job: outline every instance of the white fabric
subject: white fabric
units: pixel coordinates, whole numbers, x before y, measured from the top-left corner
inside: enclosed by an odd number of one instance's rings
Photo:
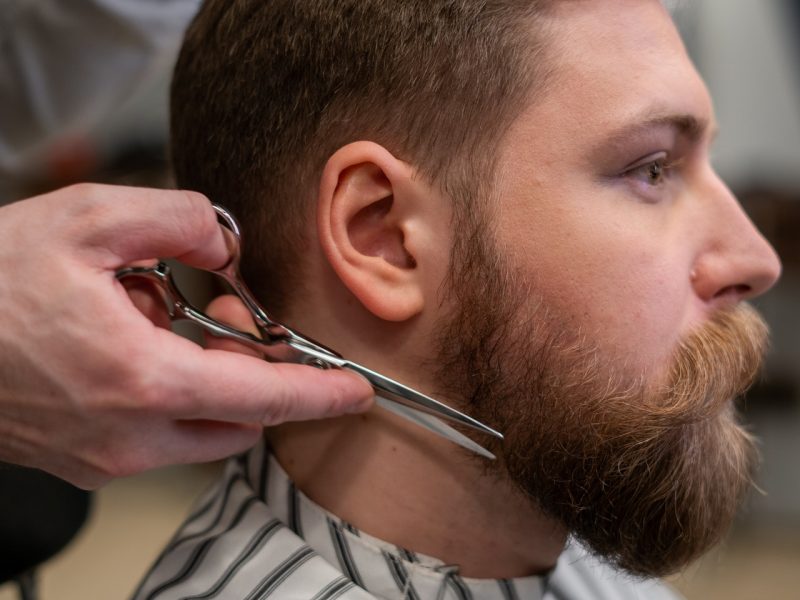
[[[25,175],[41,163],[50,143],[75,131],[91,131],[97,121],[115,110],[122,101],[152,78],[162,76],[170,71],[185,29],[200,4],[199,0],[3,0],[0,15],[0,172],[0,178]]]

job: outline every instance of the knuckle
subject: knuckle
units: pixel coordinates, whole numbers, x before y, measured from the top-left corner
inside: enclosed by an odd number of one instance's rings
[[[357,398],[353,394],[351,389],[345,384],[341,382],[329,387],[330,392],[329,395],[327,409],[327,415],[332,416],[337,416],[352,413],[357,402]]]
[[[216,214],[211,207],[210,201],[202,194],[187,190],[180,190],[172,207],[169,229],[174,232],[177,238],[186,242],[212,239],[220,230],[216,219]]]
[[[116,378],[119,383],[118,408],[150,413],[159,411],[163,404],[165,393],[157,378],[153,377],[149,368],[142,362],[133,360],[129,363],[119,366],[120,372]]]
[[[188,204],[193,208],[207,208],[210,204],[210,200],[203,194],[197,191],[182,189],[184,190],[179,190]]]
[[[331,415],[340,415],[346,412],[348,405],[349,396],[346,393],[342,385],[335,385],[331,389],[328,412]]]
[[[91,202],[96,196],[99,184],[84,182],[80,182],[69,185],[65,190],[68,194],[70,196],[74,198],[73,202]]]
[[[67,235],[74,236],[78,233],[85,230],[91,230],[86,223],[91,223],[93,228],[101,218],[103,208],[97,184],[87,183],[75,183],[61,190],[57,190],[50,195],[50,210],[56,209],[55,214],[60,217],[57,221]]]
[[[128,389],[132,386],[131,379],[127,374],[127,369],[113,361],[102,361],[104,357],[95,355],[96,362],[88,369],[76,377],[72,384],[73,388],[67,393],[68,405],[69,409],[78,417],[85,420],[106,418],[119,408],[124,408],[123,399]],[[89,356],[89,351],[84,354]]]
[[[101,184],[83,182],[73,184],[65,189],[65,194],[70,201],[63,207],[75,217],[92,220],[96,219],[98,213],[102,214],[104,203],[102,202],[103,194]]]
[[[67,188],[65,197],[69,202],[64,202],[59,205],[62,222],[65,223],[64,233],[73,239],[82,241],[89,246],[99,246],[104,247],[110,237],[117,236],[119,232],[116,226],[121,214],[130,209],[128,205],[114,200],[118,193],[110,190],[108,186],[92,183],[77,183]]]
[[[211,208],[211,203],[209,199],[201,193],[188,190],[180,190],[187,206],[180,212],[185,217],[187,222],[193,229],[197,229],[207,233],[213,230],[217,225],[215,213]]]
[[[155,381],[150,378],[140,378],[137,384],[132,390],[130,394],[130,403],[134,409],[148,413],[160,412],[163,408],[165,396],[161,386]]]
[[[300,399],[298,392],[293,386],[288,386],[281,390],[281,394],[274,394],[267,392],[267,398],[262,416],[261,421],[265,426],[269,426],[278,425],[287,421],[295,419],[298,411]]]

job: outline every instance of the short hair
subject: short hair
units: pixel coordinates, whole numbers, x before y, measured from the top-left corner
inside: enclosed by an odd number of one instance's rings
[[[325,162],[337,149],[350,142],[367,139],[383,145],[397,157],[408,162],[453,199],[456,218],[470,211],[469,202],[493,172],[496,146],[529,97],[535,82],[544,79],[542,29],[535,18],[547,3],[541,0],[207,0],[188,29],[174,72],[171,96],[172,158],[178,186],[202,192],[240,217],[246,237],[242,270],[257,296],[279,317],[288,308],[287,298],[302,286],[302,257],[308,220]]]

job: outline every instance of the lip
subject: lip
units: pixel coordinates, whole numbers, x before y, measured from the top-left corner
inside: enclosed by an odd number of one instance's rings
[[[713,313],[721,311],[730,310],[734,309],[739,303],[744,301],[748,294],[751,290],[749,286],[742,284],[737,284],[725,288],[721,290],[708,302],[709,308]]]

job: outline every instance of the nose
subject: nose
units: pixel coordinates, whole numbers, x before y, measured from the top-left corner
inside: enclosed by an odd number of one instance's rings
[[[761,295],[772,287],[780,277],[781,265],[778,255],[769,243],[756,228],[725,184],[714,173],[709,188],[700,203],[706,208],[706,213],[699,222],[707,224],[709,237],[703,245],[704,251],[697,256],[691,275],[695,293],[706,303],[716,305],[729,305]]]

